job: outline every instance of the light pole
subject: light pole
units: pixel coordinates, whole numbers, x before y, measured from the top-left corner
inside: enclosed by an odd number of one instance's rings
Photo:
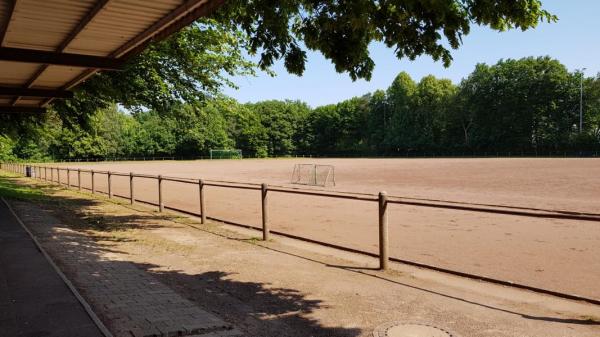
[[[586,69],[587,68],[582,68],[580,79],[580,107],[579,126],[579,132],[582,133],[583,129],[582,130],[583,124],[583,82],[584,72]]]

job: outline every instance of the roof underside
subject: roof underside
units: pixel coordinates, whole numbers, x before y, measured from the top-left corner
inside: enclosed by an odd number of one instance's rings
[[[191,23],[197,18],[207,15],[224,2],[223,0],[18,0],[0,0],[0,112],[40,112],[54,99],[71,97],[69,90],[99,71],[117,69],[131,55],[141,51],[149,42],[162,39]]]

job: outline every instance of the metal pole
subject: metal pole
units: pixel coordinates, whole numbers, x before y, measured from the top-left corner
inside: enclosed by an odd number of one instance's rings
[[[269,240],[269,236],[270,234],[268,226],[268,212],[267,195],[268,189],[267,184],[263,183],[261,186],[261,193],[262,215],[262,220],[263,240],[265,241]]]
[[[583,132],[583,79],[584,73],[583,73],[586,69],[587,68],[583,68],[581,73],[580,80],[580,116],[579,131],[580,133]]]
[[[380,269],[385,271],[388,267],[389,257],[388,253],[389,245],[388,230],[387,207],[387,192],[383,191],[379,193],[379,247]]]
[[[162,175],[158,175],[158,196],[159,212],[163,212],[164,210],[163,200],[162,189],[162,184],[163,178],[162,180]]]
[[[94,174],[95,174],[94,170],[91,170],[91,186],[92,194],[95,194],[95,187]]]
[[[134,196],[134,184],[133,177],[134,179],[133,173],[130,172],[130,204],[132,204],[133,205],[135,201]]]
[[[107,183],[108,195],[109,199],[113,197],[111,182],[112,182],[112,175],[110,171],[108,171],[107,174]]]
[[[206,222],[206,211],[205,206],[204,187],[204,181],[201,179],[199,179],[199,198],[201,217],[201,224],[205,224]]]

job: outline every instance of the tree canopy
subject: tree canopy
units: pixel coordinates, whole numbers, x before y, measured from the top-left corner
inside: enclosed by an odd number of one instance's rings
[[[530,57],[517,60],[507,59],[492,65],[480,64],[459,84],[429,75],[415,82],[406,72],[400,73],[385,91],[381,90],[334,104],[312,108],[300,101],[269,101],[241,104],[232,99],[218,95],[192,103],[179,102],[161,110],[143,110],[126,114],[115,103],[91,113],[87,125],[71,126],[60,119],[56,112],[49,113],[42,124],[25,123],[5,136],[0,136],[0,161],[18,157],[32,160],[55,159],[173,156],[191,158],[208,155],[210,148],[240,148],[246,157],[305,155],[322,156],[405,156],[436,155],[535,154],[589,153],[600,150],[600,77],[583,78],[581,72],[569,72],[559,61],[546,57]],[[583,79],[584,129],[579,131],[579,82]]]
[[[337,1],[333,0],[230,0],[219,14],[218,20],[240,29],[248,35],[248,50],[253,54],[260,54],[260,67],[264,69],[273,65],[275,60],[283,59],[287,70],[291,73],[300,75],[305,71],[306,57],[305,47],[320,52],[333,63],[337,72],[348,72],[352,79],[370,78],[375,65],[369,54],[368,46],[375,41],[382,42],[394,50],[398,58],[406,57],[412,60],[421,55],[429,55],[435,60],[441,60],[447,67],[452,61],[450,49],[457,49],[473,24],[486,26],[501,31],[515,28],[525,30],[537,26],[540,21],[556,21],[556,17],[543,9],[540,0],[378,0]]]
[[[412,59],[421,55],[429,55],[449,66],[452,57],[448,48],[458,48],[464,35],[468,34],[471,24],[485,25],[497,30],[534,28],[541,20],[554,21],[555,17],[542,8],[540,0],[447,0],[433,1],[411,0],[373,1],[291,0],[282,1],[262,0],[230,0],[211,18],[203,18],[163,41],[152,45],[138,56],[130,60],[123,71],[99,73],[79,87],[74,99],[54,102],[54,108],[67,123],[86,123],[87,115],[98,108],[105,108],[115,102],[137,112],[141,109],[168,110],[170,106],[179,102],[192,103],[215,95],[225,86],[236,87],[230,80],[231,76],[252,76],[258,67],[268,72],[276,60],[283,59],[287,70],[293,74],[302,75],[306,62],[306,48],[318,51],[333,62],[337,72],[347,72],[352,79],[362,78],[369,79],[375,66],[369,55],[368,46],[372,41],[381,41],[394,50],[399,58],[406,57]],[[257,65],[247,59],[247,54],[261,54]]]
[[[305,153],[392,154],[427,151],[506,149],[515,150],[585,148],[595,147],[600,133],[599,105],[600,85],[598,79],[586,79],[586,109],[585,132],[579,133],[576,127],[576,82],[581,74],[568,72],[558,61],[546,57],[502,61],[495,65],[480,65],[459,85],[429,75],[417,82],[402,72],[387,89],[332,105],[312,109],[302,102],[276,101],[242,104],[219,95],[224,86],[235,86],[231,76],[253,76],[258,69],[268,70],[279,59],[290,73],[301,75],[306,67],[306,50],[316,50],[330,60],[338,72],[346,72],[353,79],[369,79],[375,66],[367,48],[374,42],[381,42],[394,50],[398,58],[414,58],[426,54],[448,66],[452,60],[451,50],[459,47],[472,25],[483,25],[498,30],[535,28],[542,21],[556,21],[556,17],[544,9],[540,0],[366,0],[346,1],[324,0],[230,0],[211,18],[204,18],[132,58],[123,71],[101,73],[90,78],[76,89],[74,100],[54,101],[50,114],[40,116],[0,115],[0,156],[28,158],[61,158],[175,154],[185,156],[199,155],[214,147],[238,147],[247,154],[259,156]],[[251,62],[247,54],[258,56],[258,63]],[[125,107],[131,114],[124,114],[119,107]]]

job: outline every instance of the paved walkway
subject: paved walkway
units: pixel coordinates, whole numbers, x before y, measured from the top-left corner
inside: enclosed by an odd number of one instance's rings
[[[228,336],[239,336],[240,332],[231,325],[216,316],[201,309],[192,302],[182,297],[168,287],[159,282],[152,276],[129,262],[110,259],[111,252],[98,246],[89,237],[68,229],[60,224],[60,221],[49,212],[30,204],[15,202],[14,206],[27,226],[60,263],[60,267],[71,278],[102,320],[116,337],[183,336],[221,337]],[[48,231],[61,235],[43,237]]]
[[[80,303],[36,246],[33,241],[13,216],[4,203],[0,200],[0,336],[54,336],[99,337],[104,336],[86,312]]]

